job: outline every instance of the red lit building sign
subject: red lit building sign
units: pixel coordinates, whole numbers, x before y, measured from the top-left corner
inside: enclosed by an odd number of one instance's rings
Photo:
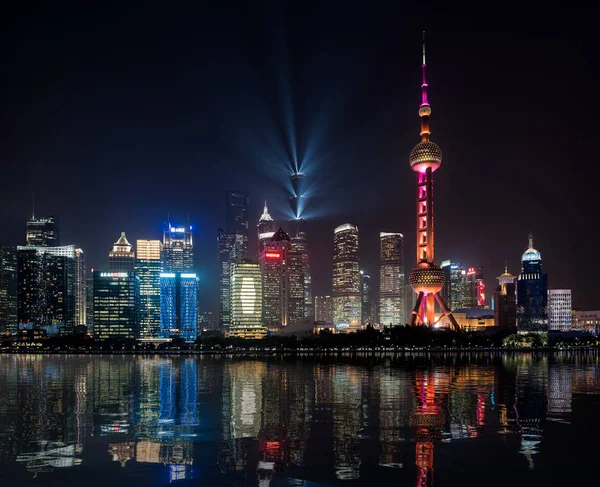
[[[269,251],[265,253],[265,258],[267,259],[274,260],[282,258],[281,257],[281,253],[279,252],[273,251]]]

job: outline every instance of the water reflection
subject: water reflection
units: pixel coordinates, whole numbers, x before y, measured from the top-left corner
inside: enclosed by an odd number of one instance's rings
[[[541,475],[552,470],[555,456],[562,450],[561,461],[576,464],[578,460],[564,452],[564,441],[575,441],[577,420],[596,423],[589,397],[598,405],[600,370],[596,354],[516,355],[314,359],[310,357],[261,360],[220,357],[65,356],[9,355],[0,357],[0,474],[5,478],[49,482],[60,473],[60,485],[80,484],[92,467],[99,482],[124,485],[134,479],[150,486],[189,480],[210,481],[215,485],[329,485],[341,483],[366,486],[375,478],[384,483],[408,483],[419,487],[450,484],[456,472],[509,471]]]

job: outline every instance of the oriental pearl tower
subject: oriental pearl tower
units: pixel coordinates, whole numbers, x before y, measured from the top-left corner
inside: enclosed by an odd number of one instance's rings
[[[409,325],[414,326],[418,324],[429,326],[433,326],[446,317],[456,331],[460,331],[460,327],[447,306],[439,294],[445,284],[445,275],[443,270],[434,263],[434,214],[433,191],[433,173],[441,167],[442,153],[438,145],[430,140],[429,118],[431,114],[431,109],[427,96],[425,41],[425,33],[423,33],[422,74],[422,98],[419,110],[419,115],[421,119],[420,141],[413,149],[410,154],[409,159],[412,170],[417,173],[417,266],[410,272],[409,279],[410,285],[417,295],[416,303],[411,315]],[[442,316],[435,320],[435,300],[439,304],[443,312]]]

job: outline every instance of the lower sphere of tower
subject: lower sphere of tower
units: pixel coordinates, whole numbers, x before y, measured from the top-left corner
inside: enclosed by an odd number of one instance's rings
[[[409,275],[409,282],[413,290],[417,293],[423,292],[426,294],[434,294],[441,291],[445,283],[445,273],[441,268],[434,264],[423,262],[413,269],[412,269]]]

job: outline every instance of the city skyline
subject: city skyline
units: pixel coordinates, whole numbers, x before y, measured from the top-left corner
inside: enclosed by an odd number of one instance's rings
[[[594,213],[590,178],[574,193],[568,171],[555,169],[566,153],[586,167],[584,132],[594,124],[578,123],[578,133],[569,126],[576,100],[563,86],[578,86],[590,78],[588,33],[579,28],[553,37],[539,27],[517,28],[515,33],[472,34],[460,22],[443,26],[442,14],[429,11],[417,15],[407,12],[405,30],[386,20],[383,11],[361,25],[355,42],[351,38],[359,19],[351,13],[328,34],[319,21],[310,22],[330,57],[319,57],[316,42],[300,48],[308,28],[292,21],[286,36],[291,50],[284,60],[294,68],[304,61],[319,74],[310,82],[294,73],[283,73],[296,92],[294,117],[282,109],[284,94],[275,89],[271,98],[261,99],[256,93],[276,85],[277,76],[257,56],[265,46],[256,34],[250,35],[247,51],[231,64],[212,62],[218,74],[199,84],[205,71],[175,57],[182,45],[177,38],[165,44],[162,62],[175,58],[175,70],[183,76],[181,96],[186,100],[216,94],[206,110],[217,123],[208,128],[201,115],[191,116],[170,92],[176,84],[169,76],[165,87],[157,84],[162,72],[145,59],[155,48],[136,45],[121,28],[114,34],[142,53],[139,65],[130,68],[150,84],[142,90],[121,78],[122,65],[111,57],[113,46],[100,46],[82,33],[66,28],[66,37],[79,36],[83,46],[92,47],[109,85],[107,90],[96,84],[78,94],[69,94],[68,83],[81,83],[91,74],[76,64],[77,49],[51,37],[47,44],[61,46],[65,64],[75,70],[63,81],[54,67],[37,82],[53,81],[40,88],[33,100],[17,106],[30,106],[30,114],[19,118],[16,104],[8,103],[7,120],[22,120],[7,132],[16,135],[5,148],[7,168],[13,175],[2,188],[9,203],[0,210],[4,231],[0,237],[5,244],[23,245],[24,221],[31,216],[31,193],[36,195],[35,215],[59,215],[62,242],[84,249],[88,268],[103,268],[106,249],[123,230],[130,240],[157,239],[169,213],[185,220],[189,212],[195,235],[195,265],[201,281],[199,290],[202,307],[216,311],[216,277],[219,273],[214,260],[214,230],[225,225],[222,193],[232,188],[250,195],[249,222],[257,221],[266,198],[274,220],[288,221],[289,201],[280,186],[290,178],[285,168],[290,152],[281,148],[276,134],[273,150],[268,136],[289,130],[288,117],[295,122],[297,153],[308,159],[306,171],[313,214],[307,214],[314,295],[330,294],[331,242],[323,237],[346,220],[358,225],[361,234],[360,265],[374,278],[373,287],[378,288],[378,232],[391,227],[403,233],[407,242],[414,241],[412,217],[412,174],[399,162],[412,145],[415,123],[409,112],[415,100],[414,85],[418,80],[418,38],[425,14],[430,40],[431,75],[436,87],[436,133],[449,163],[436,186],[439,222],[436,228],[438,261],[447,259],[483,265],[489,287],[507,262],[513,273],[518,273],[524,237],[531,229],[543,254],[551,288],[573,290],[573,306],[584,309],[596,308],[589,276],[572,274],[572,267],[583,268],[584,252],[574,252],[568,236],[578,223]],[[160,164],[170,160],[187,170],[187,176],[167,202],[158,202]],[[29,56],[34,46],[24,41],[19,48],[20,58],[11,60],[15,77],[2,81],[8,89],[15,86],[42,60],[39,53]],[[227,42],[225,38],[242,19],[217,11],[206,16],[227,28],[210,44],[223,56],[233,52],[239,39]],[[157,114],[173,123],[173,128],[152,125],[159,119],[141,117],[142,102],[150,89],[159,91]],[[476,137],[465,138],[473,122],[464,109],[475,99],[481,108],[493,113]],[[519,193],[519,198],[504,198],[500,195],[533,173],[542,191]],[[533,126],[522,113],[522,106],[552,106],[553,117],[540,117]],[[135,178],[148,189],[133,190],[125,208],[110,193],[124,192],[129,178]],[[315,101],[330,98],[341,77],[354,81],[323,111]],[[258,22],[260,8],[249,13],[259,32],[272,28],[274,18]],[[82,170],[80,177],[93,182],[91,191],[68,170],[74,166]],[[82,135],[72,119],[88,131],[80,144],[73,145],[70,138]],[[107,169],[112,161],[131,166],[117,174]],[[527,39],[531,56],[513,56]],[[535,90],[523,90],[522,79],[539,80]],[[241,97],[249,100],[241,104],[237,118],[229,105]],[[339,178],[336,191],[323,180],[334,173]],[[551,55],[561,69],[545,67],[545,57]],[[328,6],[322,13],[325,23],[335,14]],[[42,17],[31,14],[32,25],[44,23]],[[587,105],[597,103],[595,94],[586,96]],[[344,189],[360,188],[360,199]],[[55,97],[65,97],[59,107],[51,104]],[[90,122],[82,108],[98,115]],[[23,89],[9,90],[20,101]],[[223,77],[240,79],[218,86]],[[272,14],[291,18],[289,10]],[[356,115],[347,117],[349,106],[355,107]],[[128,123],[114,125],[120,114]],[[215,142],[229,135],[227,145]],[[464,214],[477,226],[468,227]],[[337,56],[346,49],[348,58]],[[502,215],[515,215],[507,222]]]

